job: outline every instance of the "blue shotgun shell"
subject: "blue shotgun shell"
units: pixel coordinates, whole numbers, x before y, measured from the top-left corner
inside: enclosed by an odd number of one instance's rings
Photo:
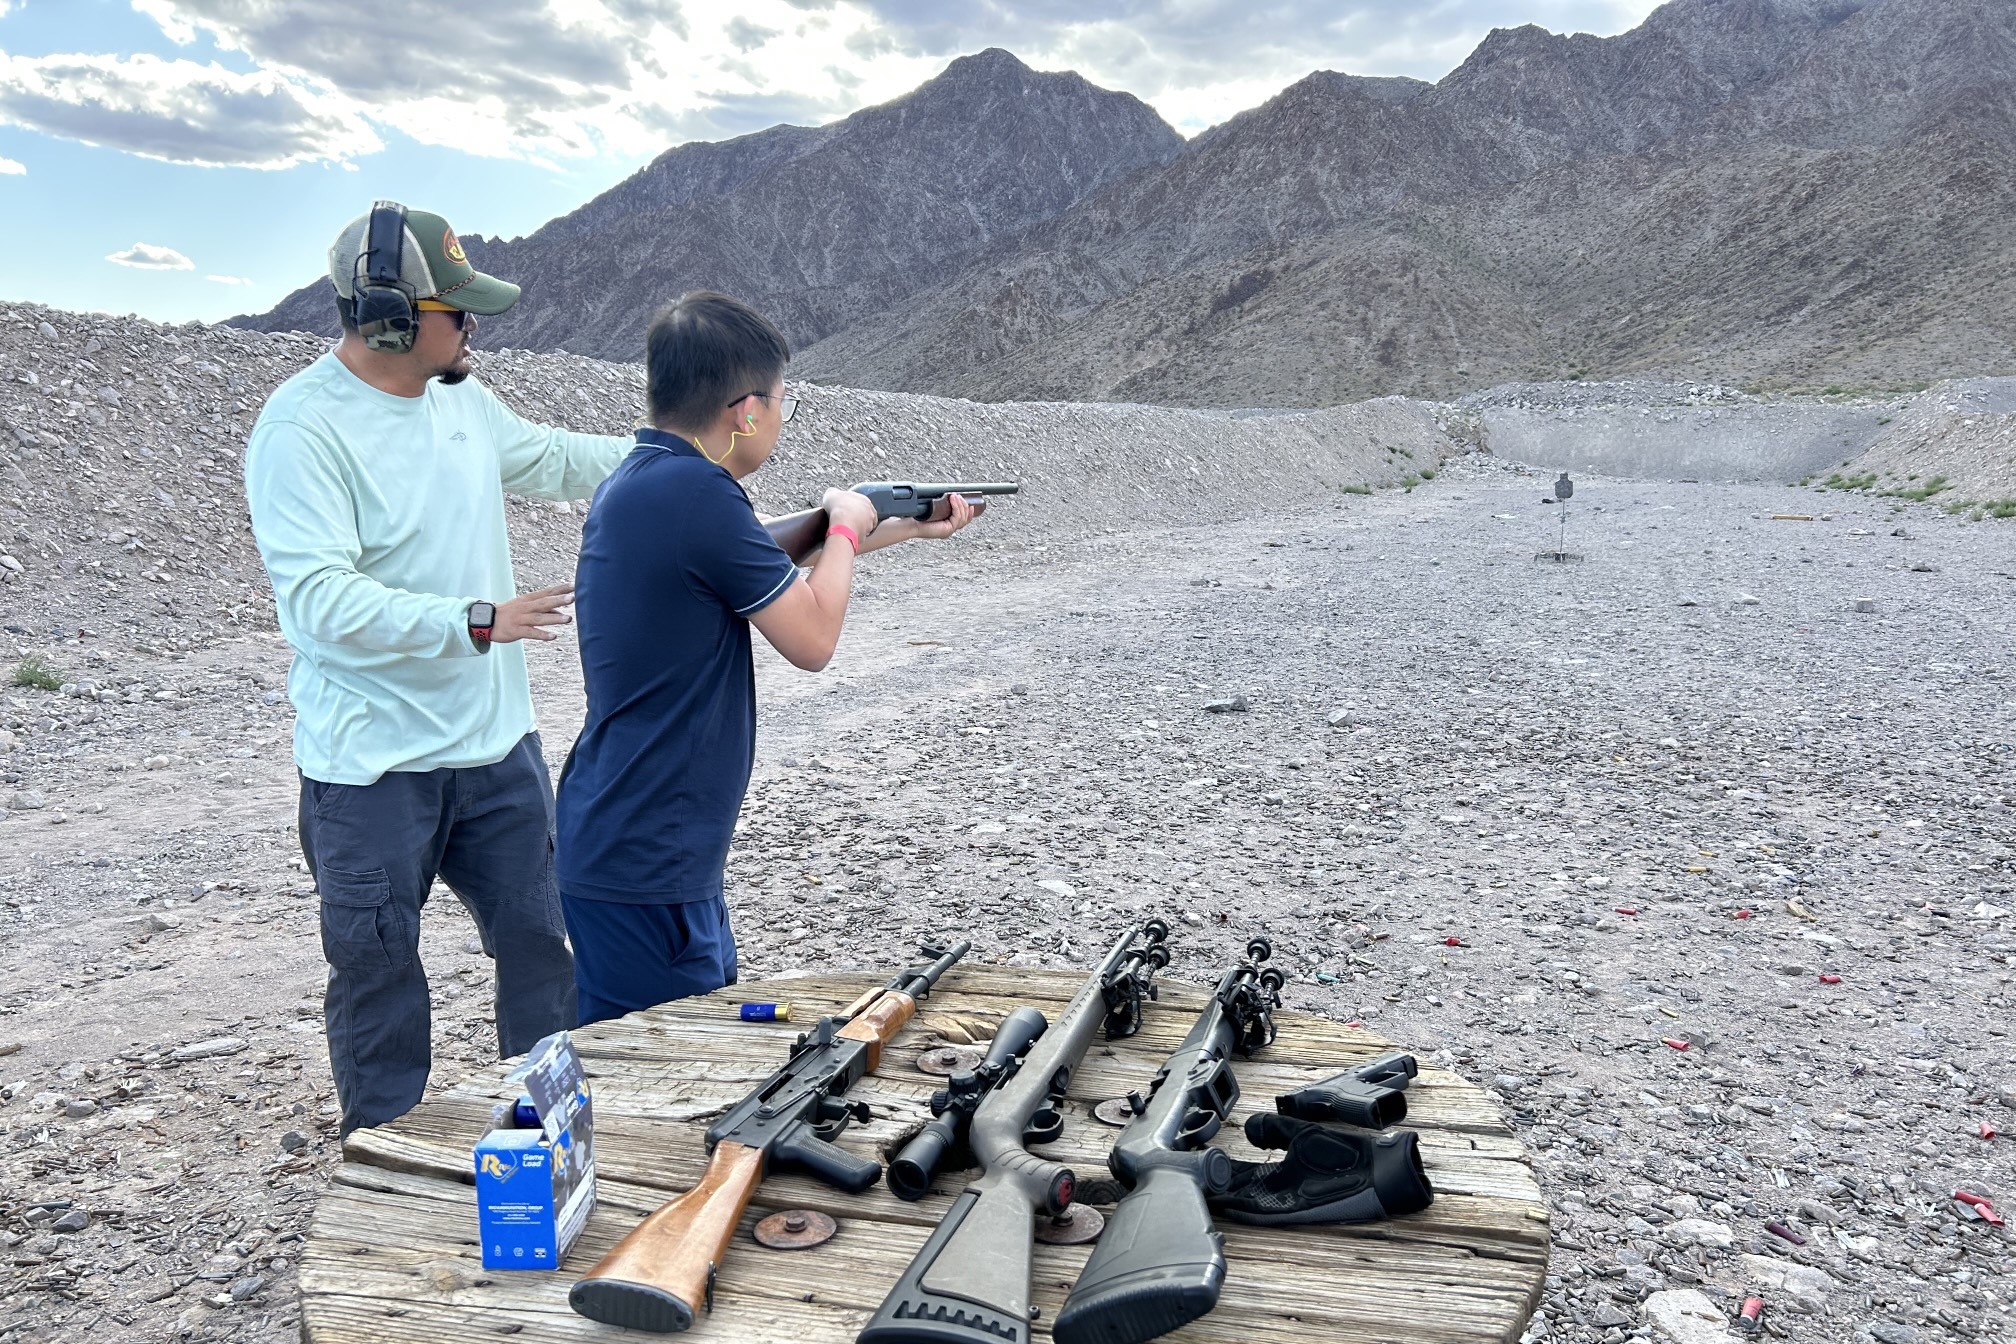
[[[744,1003],[739,1006],[739,1016],[741,1020],[752,1022],[789,1021],[791,1017],[791,1008],[789,1004],[765,1003]]]

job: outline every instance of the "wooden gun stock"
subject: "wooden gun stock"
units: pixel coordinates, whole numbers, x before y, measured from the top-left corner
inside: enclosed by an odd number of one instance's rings
[[[794,564],[800,564],[824,543],[828,520],[824,509],[817,508],[772,518],[764,523],[765,530]]]
[[[908,993],[882,992],[879,997],[856,1012],[837,1034],[839,1038],[865,1042],[867,1059],[866,1071],[871,1073],[879,1068],[881,1050],[913,1016],[917,1005],[915,1000]]]
[[[726,1140],[715,1147],[700,1183],[643,1220],[570,1290],[569,1305],[582,1316],[619,1327],[662,1333],[690,1329],[698,1310],[711,1310],[713,1276],[761,1179],[764,1164],[761,1150]]]
[[[816,508],[769,519],[764,525],[765,529],[794,564],[802,564],[809,555],[821,547],[825,540],[828,521],[824,508]],[[934,504],[930,521],[942,520],[950,514],[950,499],[942,498]],[[984,498],[969,497],[975,516],[985,513],[986,505]]]

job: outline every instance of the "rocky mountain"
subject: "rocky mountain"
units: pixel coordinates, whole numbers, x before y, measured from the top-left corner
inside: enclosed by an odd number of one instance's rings
[[[1130,399],[1204,405],[1323,405],[1382,392],[1437,396],[1517,378],[1658,374],[1767,385],[1883,385],[2016,367],[2016,7],[2005,0],[1672,0],[1630,33],[1607,39],[1527,28],[1495,31],[1462,66],[1434,86],[1381,85],[1321,71],[1194,142],[1168,166],[1123,180],[989,253],[955,279],[827,338],[797,368],[821,379],[983,398]]]
[[[909,96],[821,129],[790,127],[669,152],[626,183],[522,240],[468,239],[476,264],[527,284],[527,298],[489,341],[634,359],[654,304],[702,284],[732,291],[778,316],[801,354],[794,372],[821,381],[985,399],[1129,400],[1219,406],[1323,406],[1386,393],[1439,397],[1505,381],[1569,377],[1681,377],[1756,387],[1892,387],[2016,367],[2016,5],[2007,0],[1673,0],[1618,37],[1561,36],[1533,26],[1495,31],[1439,84],[1318,72],[1184,145],[1142,103],[1068,75],[1036,74],[1001,50],[961,59]],[[247,326],[329,330],[327,287],[318,282]]]
[[[1075,74],[1037,73],[1003,50],[994,49],[953,61],[943,73],[904,97],[820,128],[782,126],[726,142],[680,145],[597,199],[518,240],[463,235],[473,264],[526,287],[515,312],[487,324],[486,343],[636,360],[650,315],[658,305],[689,289],[716,288],[747,299],[779,322],[795,349],[949,280],[980,255],[1132,173],[1174,159],[1184,143],[1152,110],[1131,95],[1099,89]],[[318,279],[263,315],[234,320],[253,329],[335,332],[332,290]]]

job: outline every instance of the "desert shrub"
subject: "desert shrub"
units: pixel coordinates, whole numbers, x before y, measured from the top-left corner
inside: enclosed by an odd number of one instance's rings
[[[38,656],[31,654],[22,658],[17,664],[12,675],[12,683],[16,686],[52,691],[58,689],[62,683],[61,676]]]

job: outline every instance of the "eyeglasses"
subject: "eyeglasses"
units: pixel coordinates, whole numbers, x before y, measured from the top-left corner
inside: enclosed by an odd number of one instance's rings
[[[758,397],[767,401],[778,400],[780,413],[780,423],[790,423],[799,404],[799,399],[788,395],[773,394],[757,391],[753,391],[745,395]]]

